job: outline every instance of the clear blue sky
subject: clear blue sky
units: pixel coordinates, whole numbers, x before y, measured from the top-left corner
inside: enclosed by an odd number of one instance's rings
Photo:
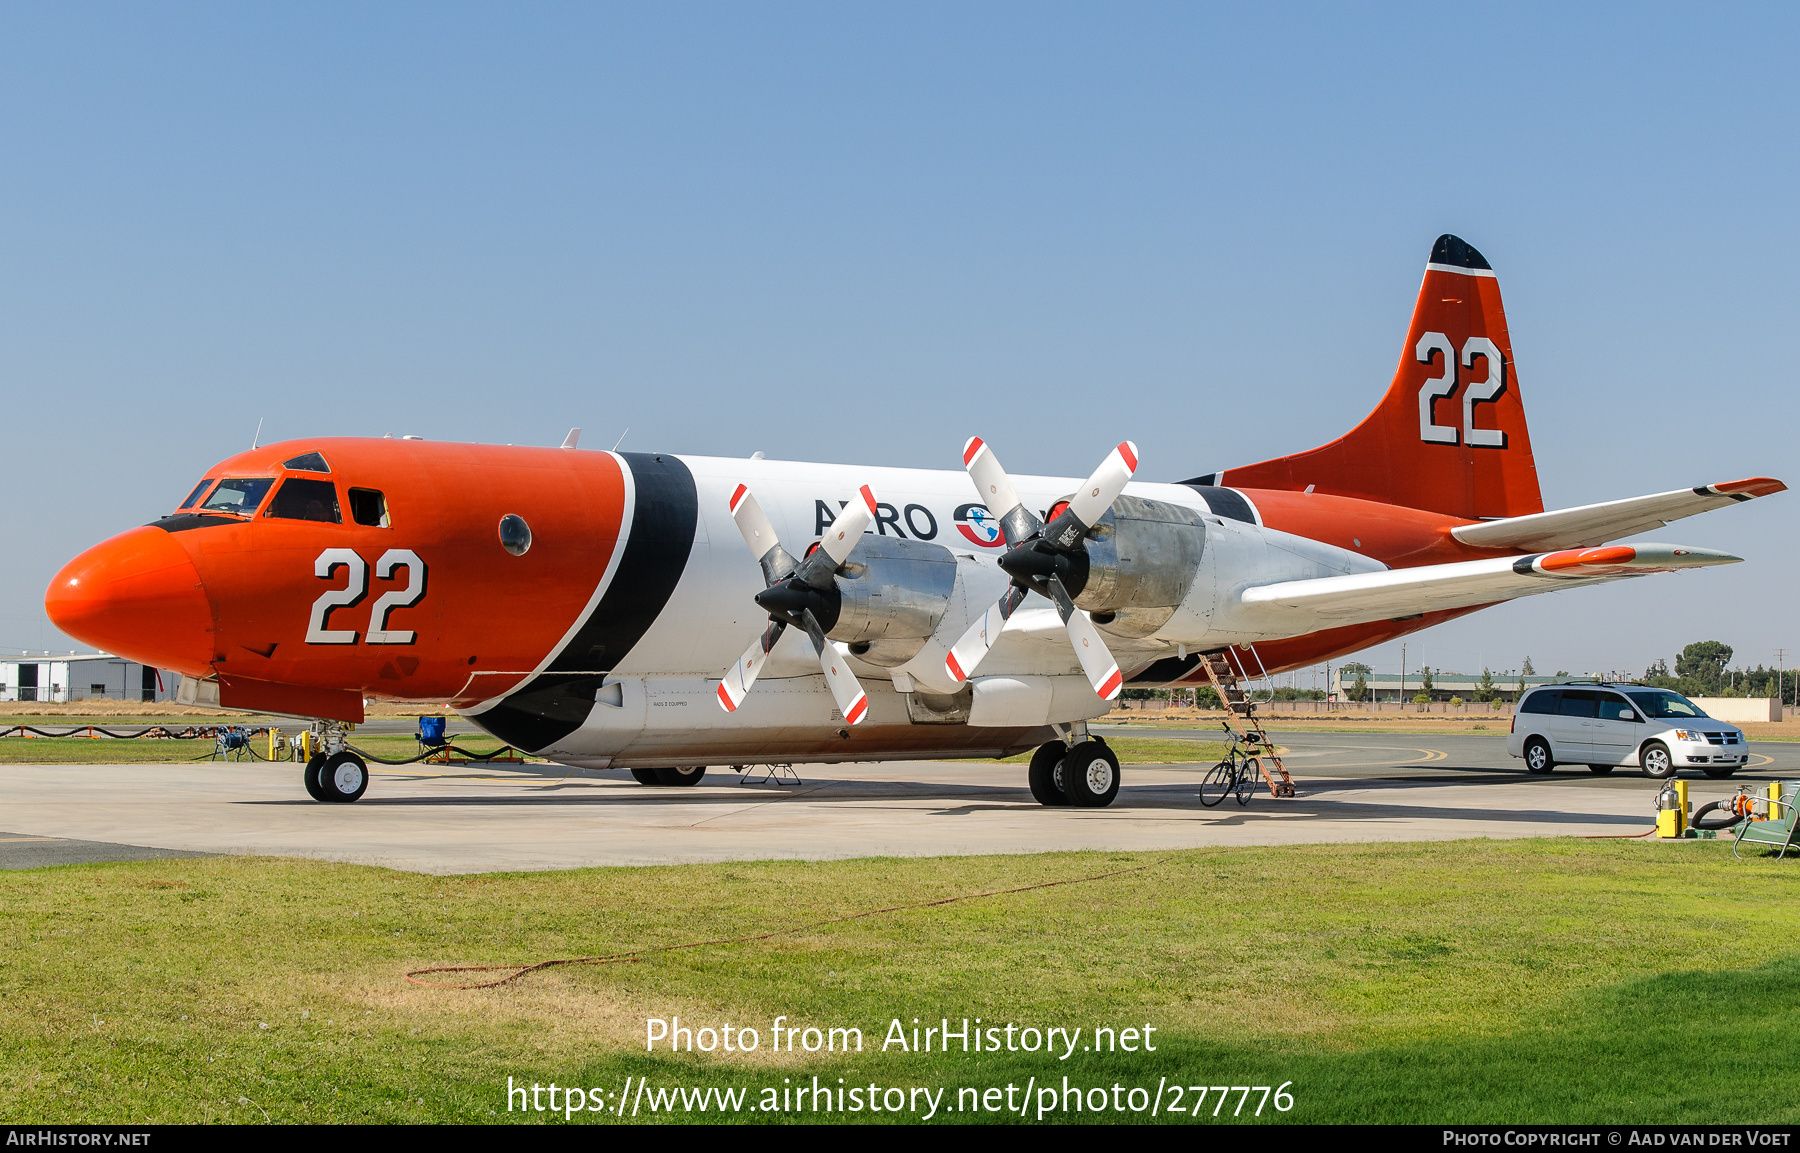
[[[0,372],[8,466],[0,647],[69,648],[42,616],[41,593],[57,566],[89,544],[168,510],[211,462],[247,446],[260,417],[268,439],[334,433],[553,444],[574,424],[595,444],[687,452],[955,467],[963,438],[979,431],[1021,472],[1082,473],[1120,436],[1140,443],[1144,478],[1169,480],[1315,446],[1359,420],[1389,382],[1430,243],[1449,230],[1477,245],[1499,270],[1547,502],[1555,507],[1764,473],[1796,482],[1796,282],[1798,18],[1794,7],[1001,5],[6,5],[0,19]],[[1533,599],[1423,634],[1408,659],[1450,668],[1636,669],[1694,639],[1724,639],[1753,664],[1799,642],[1800,495],[1786,494],[1655,534],[1746,555],[1747,565]]]

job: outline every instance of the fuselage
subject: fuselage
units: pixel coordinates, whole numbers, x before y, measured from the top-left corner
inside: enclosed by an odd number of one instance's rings
[[[960,604],[985,605],[1005,587],[999,530],[962,471],[393,440],[326,438],[267,445],[221,462],[175,514],[99,544],[59,572],[45,603],[63,631],[116,654],[221,684],[223,702],[304,715],[360,719],[363,698],[450,704],[511,743],[571,760],[661,763],[1002,751],[1027,746],[1042,735],[1035,726],[992,729],[918,722],[896,691],[939,692],[928,667],[857,667],[871,693],[870,721],[845,737],[803,638],[787,637],[773,654],[755,705],[728,717],[710,704],[717,680],[767,621],[753,599],[764,582],[727,509],[735,487],[747,483],[797,556],[863,484],[880,503],[869,535],[940,544],[957,559]],[[1261,628],[1232,595],[1251,585],[1497,555],[1458,544],[1448,531],[1467,520],[1356,499],[1285,491],[1134,482],[1125,494],[1193,510],[1205,520],[1206,552],[1180,607],[1154,634],[1120,639],[1116,650],[1127,677],[1160,684],[1196,675],[1190,652],[1254,644],[1254,666],[1273,672],[1330,658],[1456,615],[1446,612],[1291,637]],[[1080,478],[1014,477],[1026,505],[1044,511],[1080,483]],[[1013,670],[1056,676],[1055,661],[1025,645],[992,658]],[[529,547],[502,540],[504,519],[524,522]]]

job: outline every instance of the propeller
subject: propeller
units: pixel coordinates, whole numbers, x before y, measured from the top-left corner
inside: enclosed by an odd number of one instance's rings
[[[1122,677],[1115,660],[1086,613],[1075,606],[1069,586],[1080,592],[1088,577],[1085,535],[1111,507],[1133,475],[1138,463],[1136,446],[1128,440],[1119,444],[1072,497],[1050,509],[1048,525],[1027,509],[992,451],[978,436],[966,443],[963,462],[983,500],[997,516],[1008,548],[997,563],[1013,580],[998,602],[972,624],[947,655],[946,671],[958,683],[968,679],[991,648],[1005,624],[1030,590],[1040,592],[1055,604],[1085,675],[1102,700],[1114,700],[1122,687]]]
[[[826,632],[836,624],[842,602],[833,577],[875,516],[876,502],[868,485],[859,489],[860,500],[849,503],[798,563],[781,545],[773,526],[748,488],[740,483],[730,500],[730,509],[744,539],[762,569],[766,588],[754,598],[769,614],[770,625],[726,674],[718,687],[718,699],[726,712],[735,712],[755,682],[769,653],[790,624],[804,630],[811,640],[835,700],[846,722],[855,726],[867,713],[867,697],[843,656],[827,641]]]

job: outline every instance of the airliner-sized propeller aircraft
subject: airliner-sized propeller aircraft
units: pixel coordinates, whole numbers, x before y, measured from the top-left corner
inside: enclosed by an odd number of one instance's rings
[[[1004,756],[1036,748],[1028,778],[1043,804],[1108,805],[1119,788],[1118,760],[1088,729],[1125,685],[1199,683],[1202,655],[1224,651],[1240,670],[1278,672],[1342,656],[1510,598],[1739,561],[1703,547],[1615,542],[1690,515],[1784,490],[1781,481],[1757,477],[1545,512],[1497,281],[1481,253],[1448,234],[1433,248],[1393,381],[1375,412],[1340,439],[1312,451],[1171,483],[1139,481],[1136,446],[1118,443],[1087,479],[1008,474],[1005,441],[967,440],[959,469],[923,470],[579,449],[575,432],[558,449],[364,438],[303,439],[251,449],[213,467],[171,514],[94,546],[58,572],[45,597],[48,615],[68,635],[132,660],[179,671],[194,700],[312,719],[324,751],[303,770],[307,792],[323,802],[355,801],[368,786],[367,766],[345,743],[345,725],[362,721],[364,699],[447,703],[501,741],[571,766],[630,768],[643,783],[693,784],[709,765]]]

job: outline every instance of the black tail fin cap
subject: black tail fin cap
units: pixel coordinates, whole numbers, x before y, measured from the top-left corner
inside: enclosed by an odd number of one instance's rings
[[[1429,263],[1476,269],[1491,270],[1491,266],[1479,251],[1457,236],[1445,234],[1438,238],[1432,251]]]

